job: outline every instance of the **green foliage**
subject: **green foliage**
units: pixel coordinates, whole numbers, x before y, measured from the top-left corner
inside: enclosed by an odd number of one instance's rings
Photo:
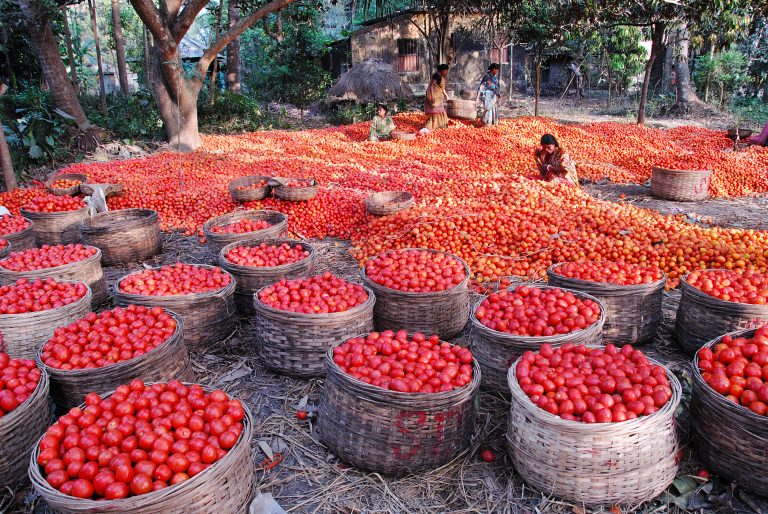
[[[288,128],[290,127],[282,117],[271,116],[259,101],[247,95],[234,93],[226,91],[217,94],[213,105],[211,105],[208,90],[204,89],[200,95],[198,103],[198,117],[201,131],[211,133],[233,133],[266,129]]]
[[[758,98],[740,98],[734,101],[733,112],[742,127],[750,128],[754,128],[759,131],[768,120],[768,103],[764,102]]]
[[[93,123],[109,131],[115,138],[123,140],[156,141],[162,140],[164,135],[161,121],[155,100],[148,94],[141,91],[133,95],[124,95],[116,94],[107,96],[107,113],[103,116],[98,110],[98,96],[81,96],[80,100],[90,119]]]
[[[748,66],[747,60],[743,54],[735,49],[701,57],[697,61],[693,78],[699,90],[703,90],[711,85],[716,85],[719,92],[719,105],[723,106],[738,88],[749,83]]]

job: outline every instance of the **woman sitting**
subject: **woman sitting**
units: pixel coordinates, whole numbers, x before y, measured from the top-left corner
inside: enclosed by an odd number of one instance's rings
[[[535,160],[542,179],[549,182],[556,182],[574,186],[579,185],[575,164],[567,153],[562,149],[554,136],[550,134],[544,134],[541,139],[540,146],[535,152]]]
[[[391,117],[387,114],[388,110],[387,106],[383,104],[379,104],[377,107],[377,112],[371,123],[369,140],[373,142],[390,139],[391,135],[395,128],[395,125]]]

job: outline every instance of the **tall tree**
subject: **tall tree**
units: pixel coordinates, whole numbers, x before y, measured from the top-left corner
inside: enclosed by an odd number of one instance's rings
[[[96,0],[88,0],[88,6],[91,22],[97,60],[98,79],[99,87],[99,108],[103,115],[107,112],[106,96],[106,90],[100,40],[97,22]]]
[[[70,73],[76,93],[79,93],[79,84],[76,70],[76,66],[72,42],[72,37],[69,26],[69,15],[67,6],[65,6],[62,13],[63,25],[67,50],[68,63],[70,68]]]
[[[111,0],[111,10],[113,26],[113,35],[114,39],[118,72],[120,88],[123,94],[129,94],[129,88],[127,70],[125,44],[123,33],[120,6],[119,0]]]
[[[705,105],[699,98],[694,87],[689,66],[690,36],[687,21],[683,21],[677,26],[676,33],[676,39],[677,45],[675,65],[677,97],[677,101],[676,106],[682,110],[689,110],[695,107],[704,107]]]
[[[12,191],[18,188],[17,178],[14,171],[10,153],[7,143],[3,126],[0,120],[0,169],[2,173],[6,189],[6,191]],[[6,92],[8,88],[6,84],[0,82],[0,96],[3,96]]]
[[[218,80],[218,76],[219,70],[218,66],[219,62],[218,55],[213,61],[211,73],[210,90],[210,104],[212,107],[215,103],[215,98]],[[220,0],[216,13],[215,35],[214,38],[218,38],[222,29],[224,5],[222,0]]]
[[[226,46],[227,66],[227,73],[226,75],[227,89],[235,93],[241,93],[241,81],[240,72],[241,68],[240,45],[240,38],[236,37]],[[240,17],[240,12],[237,0],[229,0],[228,5],[228,27],[231,28],[237,23]]]

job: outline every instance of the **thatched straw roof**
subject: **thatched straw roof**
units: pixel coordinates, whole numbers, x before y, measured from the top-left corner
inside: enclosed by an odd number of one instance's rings
[[[407,84],[403,82],[400,76],[391,65],[379,59],[369,58],[356,65],[339,77],[336,83],[329,91],[329,95],[335,97],[354,100],[360,102],[365,103],[413,96],[413,92]]]

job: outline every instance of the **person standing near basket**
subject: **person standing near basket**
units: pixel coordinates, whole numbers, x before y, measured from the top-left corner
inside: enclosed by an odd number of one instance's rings
[[[500,96],[500,85],[498,75],[500,67],[498,63],[492,63],[489,67],[487,72],[483,77],[479,86],[477,100],[481,103],[483,111],[482,120],[484,126],[495,125],[498,123],[498,103]]]
[[[383,104],[379,104],[377,107],[377,113],[374,117],[371,123],[370,130],[369,141],[376,142],[391,139],[391,135],[395,128],[395,125],[391,117],[387,114],[388,110],[387,106]]]
[[[555,182],[578,187],[579,183],[575,164],[568,154],[561,148],[556,138],[550,134],[544,134],[541,139],[540,143],[540,147],[535,150],[535,161],[538,169],[541,175],[541,179],[548,182]]]
[[[420,132],[424,134],[428,133],[436,129],[440,129],[448,127],[448,119],[446,111],[446,105],[448,98],[446,90],[449,66],[445,64],[440,64],[427,89],[424,110],[426,117],[425,127]]]

